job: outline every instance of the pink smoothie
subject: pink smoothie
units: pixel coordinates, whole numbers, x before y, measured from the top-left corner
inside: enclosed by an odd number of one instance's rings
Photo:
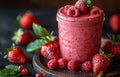
[[[98,7],[94,7],[94,8],[98,8],[99,9],[99,13],[94,15],[90,15],[90,14],[74,17],[69,16],[65,14],[64,9],[65,11],[65,7],[61,7],[58,11],[57,13],[57,17],[56,18],[58,22],[58,30],[59,40],[61,52],[62,57],[66,58],[68,60],[75,59],[80,61],[81,62],[88,61],[86,60],[91,60],[94,54],[95,54],[99,51],[101,39],[102,33],[102,28],[104,19],[104,15],[103,11],[99,8]]]

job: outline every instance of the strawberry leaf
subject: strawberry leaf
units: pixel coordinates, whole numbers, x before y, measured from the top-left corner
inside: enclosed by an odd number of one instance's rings
[[[45,42],[41,39],[37,39],[39,40],[36,40],[32,42],[27,45],[27,52],[32,52],[41,48],[43,43]]]
[[[15,71],[19,71],[19,69],[17,65],[9,65],[5,66],[5,68],[14,70]]]
[[[4,69],[0,71],[0,77],[16,77],[16,71],[15,71],[11,69]]]
[[[40,25],[33,23],[33,29],[35,34],[40,37],[44,37],[49,36],[50,38],[50,35],[46,29]]]

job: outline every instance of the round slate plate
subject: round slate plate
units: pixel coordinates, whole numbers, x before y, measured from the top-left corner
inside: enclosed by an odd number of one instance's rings
[[[37,72],[41,72],[47,77],[97,77],[91,73],[84,73],[79,71],[77,72],[71,73],[70,71],[61,69],[51,70],[47,68],[47,64],[48,60],[42,57],[40,53],[39,52],[40,51],[35,52],[33,59],[33,67]]]

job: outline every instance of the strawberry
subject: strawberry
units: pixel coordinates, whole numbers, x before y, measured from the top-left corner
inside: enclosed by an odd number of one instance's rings
[[[111,53],[112,44],[112,40],[110,39],[102,39],[101,44],[101,49],[107,54]]]
[[[60,57],[60,53],[59,44],[53,41],[50,42],[42,46],[40,51],[41,53],[41,55],[50,60],[51,59],[58,59]]]
[[[37,24],[33,24],[33,29],[35,34],[39,37],[40,37],[40,39],[36,39],[36,40],[27,45],[27,50],[28,52],[32,52],[40,49],[40,52],[42,56],[50,60],[51,59],[58,59],[60,57],[60,53],[59,42],[58,37],[56,37],[52,36],[53,32],[49,33],[44,27],[40,26]]]
[[[13,42],[14,40],[16,44],[22,45],[26,45],[32,41],[33,41],[37,38],[34,36],[26,30],[22,29],[18,29],[14,34],[14,36],[12,38]]]
[[[109,22],[110,24],[111,29],[112,27],[112,30],[116,32],[120,30],[120,14],[113,14],[110,18]]]
[[[58,63],[57,59],[52,59],[48,61],[47,65],[49,69],[56,69],[58,65]]]
[[[92,60],[93,68],[93,73],[96,74],[100,73],[100,71],[102,71],[109,67],[111,62],[110,59],[107,58],[110,57],[102,53],[101,54],[99,53],[94,55]]]
[[[19,47],[15,47],[14,44],[8,51],[7,57],[10,62],[15,63],[26,63],[28,60],[24,53],[23,54],[23,50]]]
[[[119,60],[120,58],[120,44],[114,44],[112,47],[111,52],[112,50],[113,55],[114,55],[116,60]]]
[[[34,23],[42,25],[41,24],[41,23],[35,16],[32,12],[25,12],[24,14],[20,15],[17,16],[17,19],[21,27],[27,29],[32,29],[32,24]]]
[[[81,66],[81,70],[85,72],[89,72],[93,70],[93,66],[91,61],[85,61]]]
[[[82,15],[87,14],[89,13],[89,9],[86,2],[82,0],[78,0],[75,5],[75,7],[79,9]]]

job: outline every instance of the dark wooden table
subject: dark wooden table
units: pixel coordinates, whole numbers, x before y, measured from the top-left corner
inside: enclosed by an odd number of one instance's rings
[[[11,41],[11,37],[13,36],[13,32],[17,30],[19,28],[20,28],[18,24],[16,24],[16,16],[20,13],[25,12],[23,11],[29,10],[27,9],[6,9],[0,8],[0,70],[3,69],[5,65],[11,64],[13,63],[11,63],[6,59],[3,58],[5,51],[6,53],[7,48],[8,48],[12,45],[13,41]],[[34,9],[28,9],[31,11],[34,13],[47,29],[52,30],[54,31],[54,35],[57,35],[57,27],[56,14],[56,10],[43,10],[39,9],[33,10]],[[34,51],[33,53],[29,53],[25,51],[26,49],[26,47],[24,46],[21,47],[22,46],[19,46],[23,49],[25,54],[26,54],[30,61],[29,63],[23,65],[25,65],[25,68],[26,66],[29,70],[29,75],[27,76],[24,77],[35,77],[35,75],[37,72],[33,69],[32,62]],[[111,14],[106,13],[106,19],[104,23],[103,32],[103,37],[106,37],[106,33],[113,33],[110,27],[109,28],[109,23],[108,23],[110,15]],[[19,65],[21,64],[17,64],[15,65]]]

